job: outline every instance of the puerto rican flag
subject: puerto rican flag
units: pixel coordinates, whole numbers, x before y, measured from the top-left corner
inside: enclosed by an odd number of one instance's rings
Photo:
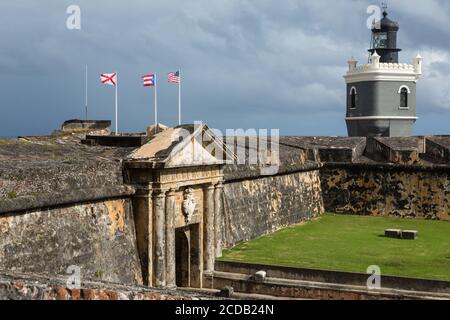
[[[101,81],[102,83],[107,85],[116,86],[117,82],[117,73],[111,73],[109,74],[102,74],[100,75]]]
[[[155,74],[150,74],[142,76],[143,82],[144,87],[148,87],[155,86]]]

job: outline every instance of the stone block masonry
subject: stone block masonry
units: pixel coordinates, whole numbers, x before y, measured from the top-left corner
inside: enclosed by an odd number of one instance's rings
[[[142,284],[142,272],[136,248],[136,236],[131,199],[135,191],[132,187],[124,185],[122,177],[122,168],[121,159],[132,150],[125,148],[88,147],[79,144],[84,135],[76,133],[60,133],[45,137],[25,137],[0,144],[0,270],[11,272],[28,272],[50,276],[67,276],[69,266],[80,267],[81,280],[96,280],[116,282],[132,285]]]
[[[384,231],[385,237],[400,239],[401,237],[401,230],[399,229],[388,229]]]
[[[402,217],[450,221],[450,172],[443,169],[435,170],[428,170],[424,168],[418,168],[411,170],[413,168],[369,165],[330,165],[320,171],[324,204],[327,211],[332,212],[346,214],[383,216],[388,215]]]
[[[280,164],[278,172],[272,176],[263,175],[260,166],[225,164],[210,156],[208,164],[187,165],[183,162],[193,148],[204,147],[194,138],[201,132],[194,128],[191,143],[174,146],[169,139],[173,128],[165,130],[138,151],[132,148],[91,146],[82,145],[78,134],[46,137],[29,137],[0,143],[0,269],[16,273],[31,273],[49,276],[67,276],[68,266],[80,266],[82,281],[103,281],[101,285],[78,292],[59,285],[41,289],[48,296],[25,296],[29,298],[100,299],[117,298],[116,293],[107,291],[105,282],[166,288],[185,287],[204,287],[205,275],[213,273],[215,257],[220,257],[222,249],[316,217],[325,211],[347,214],[389,215],[450,221],[449,137],[375,138],[298,137],[281,137],[279,147]],[[0,299],[3,290],[27,288],[28,284],[14,283],[6,284],[0,281]],[[178,153],[172,157],[172,150]]]
[[[68,274],[67,268],[73,265],[81,268],[81,279],[101,280],[132,285],[142,284],[142,274],[137,252],[135,230],[130,199],[126,198],[114,199],[80,204],[46,210],[42,209],[19,214],[0,215],[0,269],[12,272],[26,272],[37,273],[52,276],[63,276]]]
[[[314,155],[314,160],[319,161],[324,165],[319,169],[320,174],[321,188],[325,211],[346,214],[385,216],[392,216],[450,221],[450,161],[448,157],[450,153],[450,136],[439,136],[427,137],[379,138],[307,137],[284,137],[279,140],[283,144],[305,149],[307,154]]]
[[[223,240],[225,247],[229,247],[243,241],[247,241],[291,225],[303,222],[319,215],[324,212],[321,190],[319,173],[318,169],[274,176],[262,177],[258,179],[246,179],[239,181],[227,181],[224,185],[223,203],[224,207],[224,217]]]
[[[140,286],[134,286],[101,282],[83,282],[80,288],[68,288],[65,279],[61,278],[47,278],[40,275],[28,274],[0,274],[0,300],[207,300],[214,300],[219,298],[203,293],[202,294],[186,290],[180,291],[152,289]]]
[[[385,237],[393,238],[398,239],[413,240],[417,239],[418,235],[418,231],[416,230],[408,230],[390,229],[386,229],[384,235],[385,233]]]
[[[402,233],[402,239],[411,240],[416,240],[418,238],[418,234],[419,234],[417,230],[403,230]]]
[[[84,120],[74,119],[72,120],[68,120],[63,123],[61,127],[62,132],[63,131],[86,130],[109,130],[110,132],[111,126],[111,121],[109,120]]]

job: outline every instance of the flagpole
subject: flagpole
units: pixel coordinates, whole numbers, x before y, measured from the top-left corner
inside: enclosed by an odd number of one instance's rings
[[[88,118],[88,66],[86,63],[85,82],[85,113],[86,121]]]
[[[178,124],[181,125],[181,80],[182,82],[181,75],[181,71],[179,68],[178,73],[179,71],[179,77],[178,94],[178,112],[179,114]]]
[[[115,134],[117,137],[118,133],[118,75],[116,71],[116,77],[115,94]]]
[[[155,116],[155,134],[157,134],[157,125],[158,121],[157,114],[157,75],[155,72],[154,77],[154,98]]]

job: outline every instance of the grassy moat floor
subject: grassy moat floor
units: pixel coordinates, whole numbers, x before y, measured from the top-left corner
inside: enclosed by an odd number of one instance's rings
[[[369,265],[379,265],[382,275],[389,275],[429,279],[450,280],[450,222],[384,217],[375,217],[325,214],[319,218],[301,225],[290,227],[260,238],[244,243],[225,251],[221,260],[317,269],[365,273]],[[402,240],[383,237],[384,229],[419,230],[419,236],[417,240]]]

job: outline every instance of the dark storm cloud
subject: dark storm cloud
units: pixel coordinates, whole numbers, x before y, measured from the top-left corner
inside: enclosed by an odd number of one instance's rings
[[[120,125],[123,130],[143,130],[152,120],[152,92],[142,87],[140,75],[156,71],[159,75],[159,93],[160,121],[174,126],[176,119],[176,87],[165,82],[165,73],[181,67],[183,76],[183,113],[185,122],[202,120],[217,128],[253,127],[281,128],[283,134],[345,134],[344,114],[345,96],[343,76],[347,67],[346,61],[353,55],[362,63],[366,63],[370,32],[366,27],[366,8],[372,1],[265,0],[127,1],[35,1],[0,2],[0,88],[1,98],[0,136],[10,135],[46,133],[68,118],[82,117],[84,98],[84,65],[90,65],[89,92],[91,116],[97,118],[113,118],[113,91],[99,83],[98,76],[101,72],[119,72]],[[390,0],[390,17],[400,22],[399,42],[403,49],[401,60],[408,63],[419,50],[425,58],[425,76],[419,83],[418,104],[423,121],[417,124],[419,132],[449,132],[444,120],[441,126],[432,125],[431,117],[440,113],[440,119],[450,116],[449,44],[446,40],[450,35],[450,4],[445,1]],[[82,31],[69,31],[66,27],[66,8],[72,4],[80,5],[82,15]]]

